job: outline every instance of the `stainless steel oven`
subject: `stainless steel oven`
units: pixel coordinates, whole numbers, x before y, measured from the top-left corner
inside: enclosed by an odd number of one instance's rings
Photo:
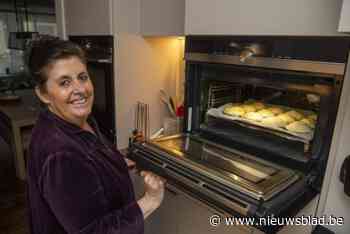
[[[186,77],[185,124],[182,134],[141,142],[132,142],[130,157],[136,161],[140,167],[155,171],[191,195],[224,212],[239,216],[264,217],[270,216],[281,217],[292,217],[320,191],[326,165],[335,122],[339,98],[341,91],[349,49],[350,39],[345,37],[232,37],[191,36],[186,38]],[[275,233],[281,227],[275,226],[257,227],[268,233]]]
[[[93,109],[93,114],[96,119],[103,134],[112,142],[116,144],[116,135],[115,128],[116,130],[115,109],[115,96],[114,91],[115,87],[114,78],[113,48],[113,36],[70,36],[69,39],[81,46],[81,48],[85,51],[87,59],[87,65],[88,71],[93,83],[95,95]]]

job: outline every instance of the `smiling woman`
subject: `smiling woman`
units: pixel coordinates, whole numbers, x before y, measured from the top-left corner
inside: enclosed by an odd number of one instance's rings
[[[46,72],[47,76],[52,78],[46,81],[45,89],[37,87],[36,92],[39,97],[48,107],[51,111],[63,119],[79,126],[84,129],[88,126],[83,124],[87,122],[87,118],[91,112],[93,101],[93,87],[86,69],[86,67],[77,57],[73,57],[66,59],[57,61],[54,65],[49,66]]]
[[[128,172],[128,166],[122,155],[111,145],[101,133],[95,120],[90,116],[94,98],[94,89],[87,70],[85,57],[83,51],[76,45],[71,42],[58,39],[47,38],[34,42],[29,57],[29,68],[36,82],[35,90],[37,95],[47,108],[42,111],[32,133],[27,169],[28,175],[28,187],[31,233],[41,234],[54,233],[114,233],[137,234],[143,233],[143,219],[159,207],[162,201],[164,192],[164,184],[161,178],[149,172],[143,172],[145,188],[145,195],[136,202],[131,181]]]

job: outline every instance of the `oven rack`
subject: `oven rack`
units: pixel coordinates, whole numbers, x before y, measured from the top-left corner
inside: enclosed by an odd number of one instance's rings
[[[207,115],[209,115],[216,118],[228,120],[228,121],[232,121],[245,127],[256,130],[261,131],[267,132],[289,140],[302,142],[306,145],[304,149],[309,149],[310,144],[313,139],[313,134],[314,136],[313,130],[310,134],[306,133],[297,133],[293,132],[280,128],[268,126],[261,123],[255,121],[251,121],[247,119],[242,118],[233,116],[230,116],[223,114],[223,110],[230,104],[226,104],[218,108],[212,108],[207,111]]]

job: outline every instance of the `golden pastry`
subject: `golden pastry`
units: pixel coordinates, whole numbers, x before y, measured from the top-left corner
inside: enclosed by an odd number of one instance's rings
[[[315,128],[315,121],[313,119],[309,118],[305,118],[300,121],[306,124],[306,125],[313,129]]]
[[[271,107],[266,110],[268,110],[272,112],[273,114],[278,115],[283,113],[285,111],[281,108],[277,107]]]
[[[304,115],[294,110],[292,110],[285,113],[288,114],[288,115],[296,120],[300,120],[304,118]]]
[[[225,114],[233,116],[243,116],[245,113],[244,109],[238,106],[228,106],[230,107],[226,107],[224,110],[224,114]]]
[[[250,112],[246,114],[245,115],[244,117],[250,120],[257,121],[259,122],[263,120],[263,119],[262,115],[256,112]]]
[[[275,115],[270,111],[266,109],[264,109],[259,111],[258,110],[259,115],[260,113],[263,118],[272,117]]]
[[[278,115],[278,119],[279,118],[282,120],[287,124],[289,124],[295,121],[296,120],[289,115],[285,113],[283,114]]]
[[[256,110],[256,108],[252,105],[248,105],[247,104],[239,106],[242,107],[246,113],[253,112],[257,111]]]
[[[311,130],[306,124],[301,121],[297,121],[295,122],[294,122],[286,126],[286,129],[293,132],[300,133],[310,133],[311,131]]]
[[[254,102],[253,105],[256,109],[257,111],[265,108],[265,105],[261,102]]]
[[[262,120],[262,123],[266,125],[266,126],[277,127],[279,128],[284,127],[288,124],[280,118],[276,116],[273,117],[269,117]]]
[[[311,120],[317,121],[318,116],[316,114],[312,114],[307,116],[308,119],[313,119]]]

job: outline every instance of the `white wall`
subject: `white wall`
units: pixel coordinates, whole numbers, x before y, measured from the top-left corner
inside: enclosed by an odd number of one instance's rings
[[[184,45],[184,41],[174,37],[161,37],[145,38],[140,35],[140,0],[130,0],[126,1],[120,0],[114,2],[113,8],[114,12],[113,17],[113,27],[115,31],[116,45],[115,51],[116,57],[116,98],[118,149],[126,148],[128,144],[128,139],[134,127],[134,112],[137,101],[141,101],[150,105],[150,125],[151,133],[159,129],[162,125],[163,117],[168,115],[164,106],[160,101],[159,96],[159,90],[164,89],[174,96],[176,92],[177,79],[182,75],[183,66],[181,66],[182,53]]]
[[[267,0],[263,1],[251,0],[186,0],[186,21],[185,30],[186,34],[209,34],[232,35],[332,35],[337,34],[338,25],[342,0],[295,0],[291,1],[281,0]]]

